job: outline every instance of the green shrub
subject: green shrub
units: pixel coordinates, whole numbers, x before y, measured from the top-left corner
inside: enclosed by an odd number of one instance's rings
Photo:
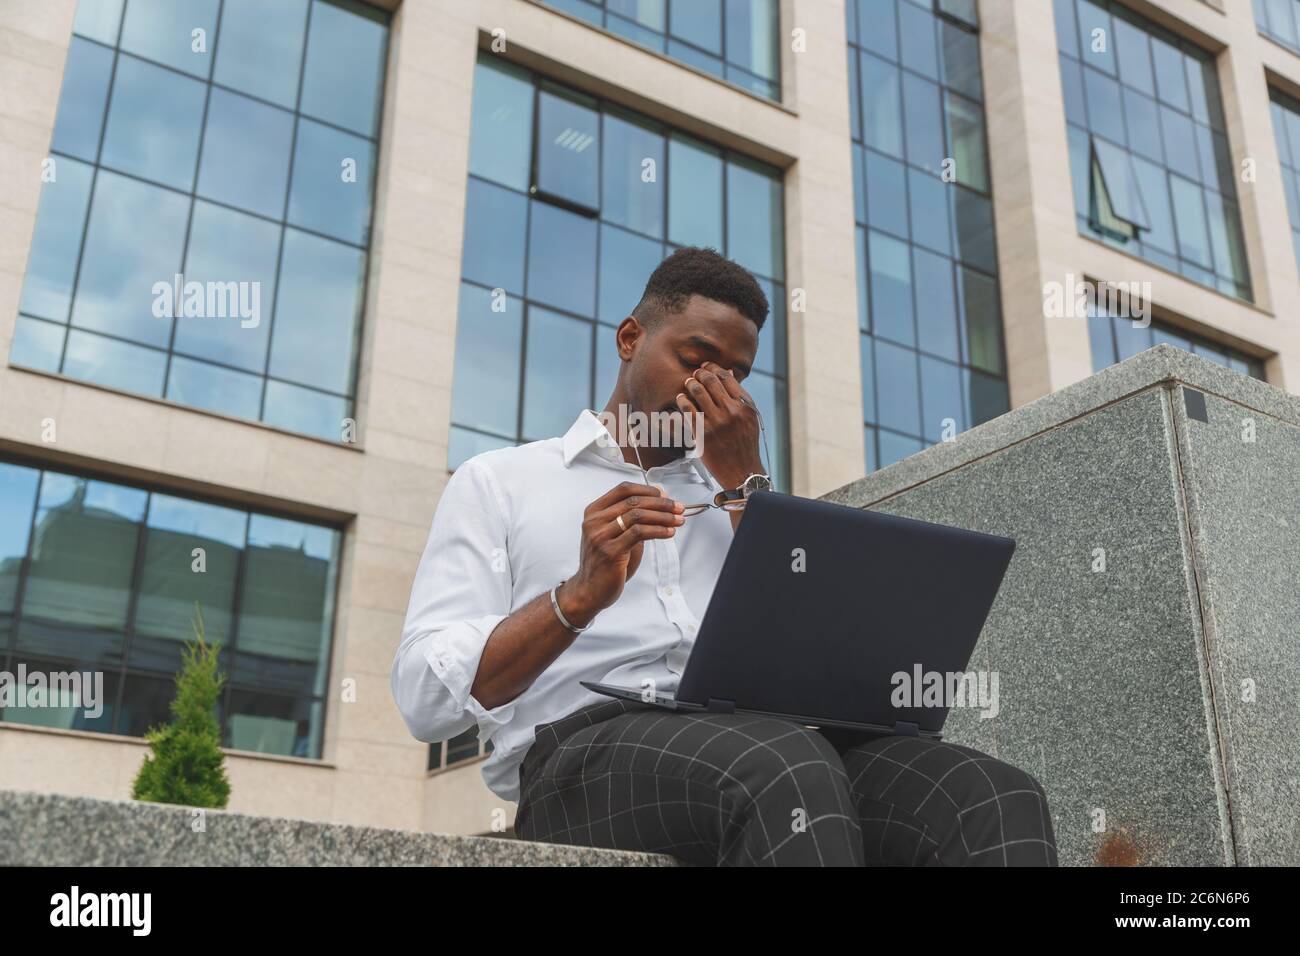
[[[172,723],[149,729],[146,735],[150,748],[134,782],[132,796],[136,800],[223,809],[228,803],[230,788],[224,765],[216,703],[226,679],[218,670],[219,643],[208,644],[205,639],[202,617],[196,604],[194,624],[195,641],[186,643],[181,671],[176,675],[176,695],[171,704]]]

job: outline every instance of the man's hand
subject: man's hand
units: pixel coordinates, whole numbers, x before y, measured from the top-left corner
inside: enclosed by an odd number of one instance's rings
[[[764,473],[759,452],[759,425],[756,405],[731,372],[712,362],[705,362],[685,382],[685,391],[677,396],[677,407],[688,417],[703,415],[704,433],[695,437],[704,464],[725,489],[737,488],[749,475]]]
[[[556,597],[566,618],[576,626],[585,626],[600,611],[616,602],[629,578],[636,572],[643,554],[643,541],[656,538],[671,538],[683,521],[682,504],[667,497],[656,487],[623,481],[585,509],[582,527],[580,566],[576,574],[561,586]]]

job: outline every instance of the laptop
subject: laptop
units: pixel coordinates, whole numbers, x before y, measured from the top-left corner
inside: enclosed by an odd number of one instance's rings
[[[749,499],[675,693],[650,694],[642,689],[581,681],[588,690],[673,711],[738,713],[780,717],[809,726],[940,738],[952,699],[923,703],[922,690],[913,686],[930,672],[945,675],[964,673],[1016,547],[1010,538],[772,492],[757,492]]]

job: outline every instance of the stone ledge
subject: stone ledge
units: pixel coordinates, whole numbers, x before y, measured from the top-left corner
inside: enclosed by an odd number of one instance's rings
[[[59,794],[0,790],[0,866],[424,866],[674,866],[680,863],[668,856],[539,843],[507,838],[453,836],[207,809],[204,833],[192,830],[195,808],[126,800],[108,800]]]

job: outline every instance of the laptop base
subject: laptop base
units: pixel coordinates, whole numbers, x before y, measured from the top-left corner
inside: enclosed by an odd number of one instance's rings
[[[934,740],[942,740],[942,732],[923,730],[911,721],[898,721],[892,726],[870,723],[776,713],[737,707],[733,701],[710,698],[707,705],[678,700],[671,695],[656,694],[653,699],[647,700],[640,689],[620,687],[596,682],[580,681],[582,686],[597,693],[614,698],[632,700],[665,710],[687,713],[734,713],[783,719],[814,728],[826,727],[888,735],[916,736]]]

